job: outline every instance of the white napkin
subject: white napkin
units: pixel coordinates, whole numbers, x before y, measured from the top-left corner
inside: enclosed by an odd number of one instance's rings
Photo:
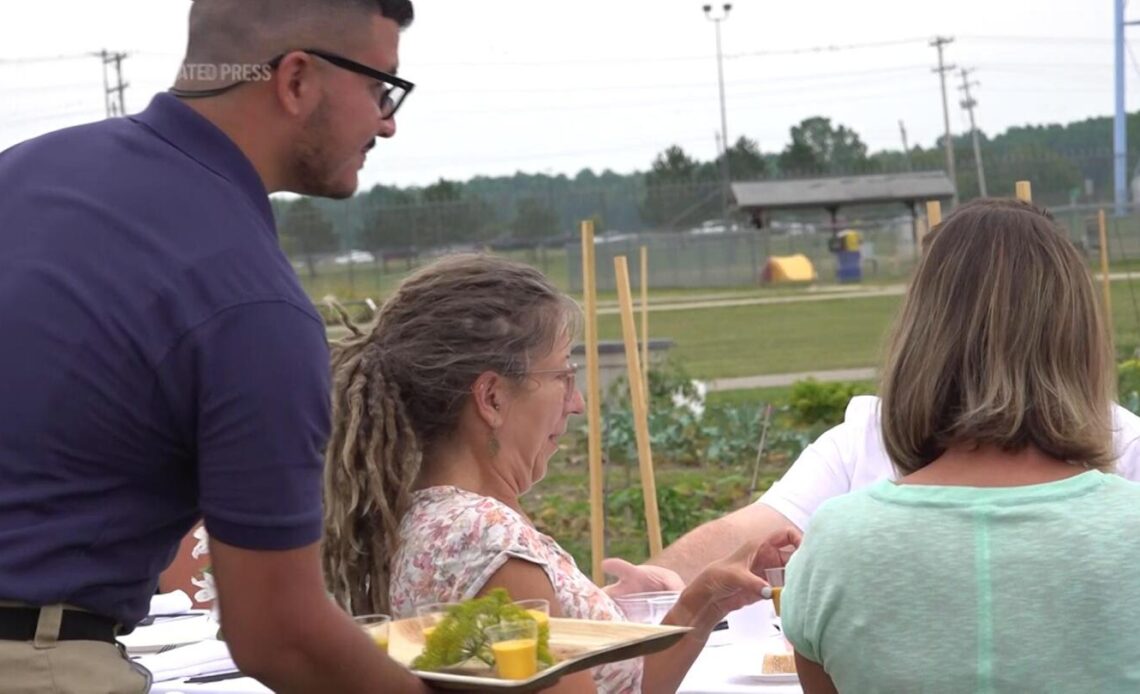
[[[237,669],[224,642],[212,639],[177,648],[161,653],[147,655],[137,658],[137,662],[150,670],[156,682],[234,671]]]
[[[126,647],[128,654],[135,655],[150,653],[157,653],[170,647],[194,643],[215,637],[220,625],[205,613],[191,616],[160,620],[149,626],[140,626],[130,633],[118,636],[118,640]]]
[[[193,607],[193,603],[189,596],[182,590],[176,590],[169,593],[156,595],[151,598],[149,611],[148,615],[152,616],[157,615],[169,615],[185,613]]]

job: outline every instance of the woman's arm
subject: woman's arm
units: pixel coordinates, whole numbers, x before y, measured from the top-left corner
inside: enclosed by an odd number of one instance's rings
[[[821,665],[804,657],[797,651],[795,657],[798,678],[805,694],[839,694],[831,678]]]
[[[513,600],[534,599],[546,599],[550,606],[550,616],[555,617],[563,616],[560,606],[549,578],[539,565],[519,559],[509,559],[487,582],[477,595],[484,595],[494,588],[505,588]],[[589,670],[564,676],[557,684],[543,691],[553,694],[596,694],[596,688]],[[649,688],[643,691],[654,691]]]
[[[668,649],[645,657],[644,661],[643,692],[675,692],[705,645],[713,627],[719,620],[709,609],[712,605],[699,576],[692,585],[682,593],[677,603],[663,619],[662,624],[694,627],[682,639]]]

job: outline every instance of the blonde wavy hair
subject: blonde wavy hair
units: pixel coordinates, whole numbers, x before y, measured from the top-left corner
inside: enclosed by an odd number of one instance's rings
[[[1003,199],[982,199],[960,206],[929,237],[926,251],[910,284],[890,340],[881,382],[883,439],[890,458],[903,474],[924,467],[953,445],[991,445],[1014,453],[1033,445],[1049,456],[1092,468],[1111,467],[1111,405],[1115,397],[1114,352],[1090,274],[1073,244],[1047,213],[1025,202]]]

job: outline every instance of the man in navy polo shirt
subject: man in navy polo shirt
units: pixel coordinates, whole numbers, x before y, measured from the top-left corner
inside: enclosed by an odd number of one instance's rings
[[[142,114],[50,133],[0,153],[0,617],[0,687],[8,691],[142,692],[148,681],[114,646],[114,633],[130,629],[145,615],[160,572],[169,564],[180,540],[201,516],[207,526],[226,637],[238,666],[277,691],[423,691],[423,684],[381,653],[327,596],[319,562],[321,527],[321,454],[328,432],[328,359],[323,326],[279,246],[266,193],[281,191],[340,198],[353,194],[359,169],[376,138],[395,134],[394,110],[412,85],[396,77],[399,31],[413,19],[409,0],[198,0],[191,11],[188,52],[173,93],[157,95]]]

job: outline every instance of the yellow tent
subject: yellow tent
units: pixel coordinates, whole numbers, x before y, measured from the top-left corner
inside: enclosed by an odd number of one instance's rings
[[[771,257],[763,271],[763,281],[772,283],[787,282],[810,282],[817,278],[816,273],[810,259],[802,254],[797,254],[792,256],[776,257]]]

